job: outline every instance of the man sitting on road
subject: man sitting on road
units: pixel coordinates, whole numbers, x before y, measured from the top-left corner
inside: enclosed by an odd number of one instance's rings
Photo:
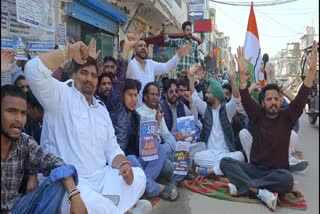
[[[44,149],[53,153],[63,158],[77,168],[79,176],[79,183],[78,187],[82,194],[83,200],[87,208],[89,213],[124,213],[130,210],[137,202],[144,192],[146,183],[146,178],[143,171],[137,167],[132,168],[130,163],[126,158],[117,141],[109,114],[105,106],[99,101],[94,96],[98,81],[97,66],[96,60],[89,56],[89,51],[87,46],[82,42],[77,42],[64,48],[44,53],[28,62],[26,66],[25,73],[31,89],[36,97],[42,105],[45,111],[41,140],[41,145]],[[54,71],[61,64],[69,59],[73,59],[71,66],[73,73],[73,80],[66,82],[60,82],[51,76],[51,71]],[[66,200],[62,200],[62,213],[67,213],[70,209],[70,205]]]
[[[244,56],[243,47],[239,47],[237,51],[237,59],[239,72],[240,86],[240,92],[243,106],[254,126],[253,135],[253,141],[250,156],[250,163],[243,162],[230,158],[222,158],[220,165],[221,170],[230,181],[230,194],[236,194],[240,195],[247,194],[253,194],[267,205],[273,212],[276,208],[278,194],[282,194],[290,192],[293,188],[294,182],[293,176],[289,171],[288,152],[291,132],[296,122],[302,113],[308,97],[316,73],[317,55],[317,42],[313,41],[312,52],[308,55],[307,60],[309,67],[309,72],[304,81],[296,97],[285,110],[280,110],[281,99],[279,88],[276,84],[267,84],[261,91],[261,106],[252,99],[248,92],[247,84],[250,74],[246,72],[251,59],[246,60]]]
[[[219,164],[221,159],[224,157],[231,157],[240,161],[244,161],[244,156],[242,152],[236,150],[234,137],[231,122],[237,110],[237,105],[236,100],[239,96],[239,90],[238,90],[235,78],[235,68],[228,70],[232,87],[233,96],[228,103],[224,103],[224,92],[220,83],[216,80],[210,79],[208,82],[208,87],[206,93],[206,102],[201,99],[195,89],[194,83],[196,71],[201,71],[198,65],[192,65],[189,71],[190,91],[192,94],[192,101],[197,110],[203,116],[203,124],[200,136],[200,141],[206,143],[207,150],[196,153],[194,159],[196,165],[201,166],[196,168],[196,173],[200,175],[208,176],[212,174],[217,175],[222,175]]]
[[[26,94],[20,88],[10,85],[1,86],[1,177],[1,213],[10,213],[14,214],[27,213],[56,213],[67,190],[69,194],[68,198],[71,203],[71,209],[67,210],[68,213],[88,213],[76,185],[78,182],[78,177],[76,169],[70,165],[66,165],[62,159],[44,151],[31,137],[21,132],[26,122],[27,102]],[[24,176],[24,170],[28,167],[49,177],[33,192],[28,194],[22,195],[17,192]]]
[[[177,118],[188,116],[194,116],[196,126],[198,123],[198,113],[191,101],[191,97],[190,92],[186,94],[187,99],[190,104],[190,109],[182,102],[178,98],[178,92],[177,81],[172,78],[165,82],[163,88],[166,98],[161,104],[164,115],[164,119],[167,127],[171,134],[177,138],[179,135],[177,123]],[[190,157],[193,159],[196,152],[202,151],[206,148],[203,142],[198,142],[193,144],[190,148]],[[167,149],[167,153],[171,158],[175,149],[175,147],[174,150]]]

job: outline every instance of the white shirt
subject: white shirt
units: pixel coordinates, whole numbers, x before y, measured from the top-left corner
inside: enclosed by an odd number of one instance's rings
[[[207,145],[207,149],[213,150],[214,151],[217,156],[221,153],[225,153],[230,152],[230,151],[226,143],[220,122],[219,113],[221,105],[219,105],[214,109],[212,108],[213,119],[213,123]],[[192,93],[193,104],[201,115],[204,117],[205,111],[207,107],[207,103],[202,100],[198,95],[196,91],[194,91],[193,95]],[[236,99],[233,95],[231,99],[226,105],[226,111],[229,122],[231,122],[232,118],[235,114],[237,110],[237,104]]]
[[[117,154],[124,154],[117,142],[112,123],[106,108],[97,102],[95,98],[93,100],[93,105],[89,106],[85,98],[75,87],[73,83],[71,88],[66,82],[60,82],[52,77],[51,72],[41,61],[38,56],[28,62],[25,68],[25,75],[32,91],[44,108],[45,112],[41,138],[41,146],[46,150],[62,158],[66,163],[74,165],[77,169],[79,175],[83,178],[88,178],[102,173],[107,161],[111,165],[112,161]]]
[[[154,82],[155,80],[155,76],[158,75],[162,75],[169,72],[176,67],[180,60],[180,59],[177,54],[175,56],[165,63],[162,63],[156,62],[150,59],[145,60],[145,68],[143,69],[141,65],[136,59],[136,58],[132,59],[128,65],[127,71],[126,74],[126,78],[129,78],[139,80],[141,83],[141,89],[139,93],[137,108],[141,106],[143,104],[142,99],[142,92],[145,85],[150,82]]]

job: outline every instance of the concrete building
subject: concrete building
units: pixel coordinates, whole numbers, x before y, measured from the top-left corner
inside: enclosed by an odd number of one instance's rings
[[[301,50],[302,50],[311,45],[312,45],[313,40],[315,35],[315,31],[314,27],[307,26],[305,29],[304,35],[301,38],[300,36]]]

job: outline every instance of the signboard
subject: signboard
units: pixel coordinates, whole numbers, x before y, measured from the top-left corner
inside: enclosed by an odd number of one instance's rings
[[[158,159],[158,141],[154,135],[157,131],[157,121],[153,120],[151,121],[146,121],[140,122],[140,133],[139,152],[139,156],[145,161],[149,161]]]
[[[16,37],[25,38],[27,44],[30,51],[46,51],[53,50],[55,43],[55,37],[54,32],[46,31],[42,29],[34,27],[21,23],[17,21],[17,13],[16,0],[2,0],[1,3],[1,49],[14,49],[14,43],[13,38]]]
[[[54,1],[52,0],[43,0],[39,1],[29,0],[16,0],[17,20],[19,22],[27,25],[33,27],[41,29],[47,31],[54,32],[54,16],[53,5]]]
[[[62,46],[65,46],[66,44],[66,29],[64,24],[59,24],[58,27],[58,44]]]
[[[201,33],[206,32],[210,32],[214,29],[214,25],[213,20],[209,19],[203,19],[201,20],[196,20],[194,23],[194,32]]]
[[[188,17],[189,21],[193,21],[197,20],[205,18],[204,17],[205,4],[204,0],[189,0],[188,3]]]

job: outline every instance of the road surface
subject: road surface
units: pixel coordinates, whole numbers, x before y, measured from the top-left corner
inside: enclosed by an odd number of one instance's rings
[[[303,152],[303,157],[311,163],[305,171],[294,173],[296,185],[294,186],[303,193],[307,202],[308,209],[304,211],[289,209],[278,206],[274,213],[287,214],[319,214],[319,117],[316,125],[311,125],[308,123],[308,119],[304,113],[300,119],[299,142],[295,148]],[[272,213],[264,204],[250,204],[237,202],[233,202],[211,198],[190,191],[185,189],[179,188],[180,192],[180,198],[175,202],[169,202],[162,199],[153,209],[152,214],[214,214],[212,213],[221,214],[249,214],[253,213],[266,214]]]

